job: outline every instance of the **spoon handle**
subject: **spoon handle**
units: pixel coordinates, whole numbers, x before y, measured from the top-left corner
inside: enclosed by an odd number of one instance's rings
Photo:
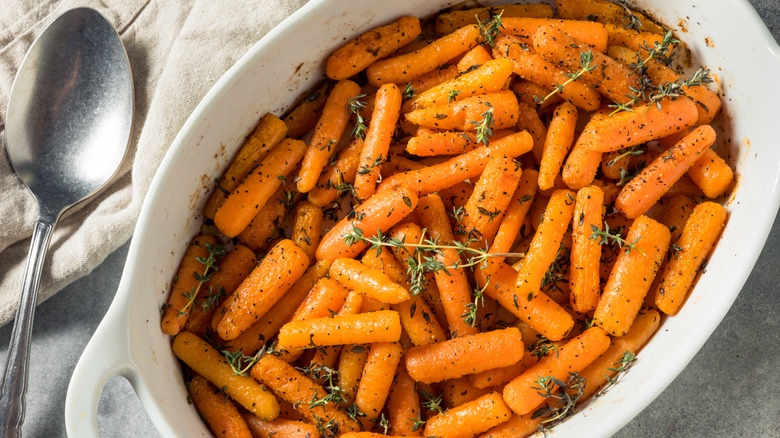
[[[52,233],[56,220],[49,217],[39,216],[33,232],[19,303],[12,332],[0,397],[0,430],[3,438],[17,437],[21,435],[21,427],[23,422],[25,410],[25,397],[27,389],[29,356],[33,319],[40,283],[42,269]]]

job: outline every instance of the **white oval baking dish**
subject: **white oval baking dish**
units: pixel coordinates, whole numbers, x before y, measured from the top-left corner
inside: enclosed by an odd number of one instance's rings
[[[313,0],[265,36],[221,78],[192,113],[166,155],[152,183],[138,221],[116,297],[78,363],[69,386],[65,411],[68,436],[82,438],[97,437],[96,410],[100,392],[110,377],[121,374],[131,382],[156,428],[166,437],[210,436],[187,397],[179,366],[170,348],[171,339],[159,330],[160,308],[168,291],[168,286],[190,238],[197,232],[211,183],[223,170],[242,141],[265,112],[281,115],[299,95],[323,78],[323,58],[350,37],[403,15],[426,16],[453,3],[440,0],[372,1],[334,0]],[[692,50],[696,64],[706,65],[717,75],[724,102],[725,134],[734,149],[732,160],[739,176],[737,189],[729,204],[729,218],[724,234],[680,315],[668,320],[641,353],[635,368],[604,396],[589,402],[580,413],[555,428],[555,436],[604,437],[616,432],[664,390],[695,355],[729,309],[753,267],[773,223],[780,201],[780,149],[775,146],[780,91],[756,77],[780,77],[780,49],[747,0],[638,0],[631,3],[671,26]]]

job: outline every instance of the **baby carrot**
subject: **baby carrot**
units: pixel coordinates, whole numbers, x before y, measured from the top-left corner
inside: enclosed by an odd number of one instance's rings
[[[373,268],[366,265],[357,260],[345,258],[338,258],[332,264],[330,270],[330,275],[332,279],[344,285],[350,289],[385,303],[396,304],[410,299],[410,295],[406,289],[392,280],[379,269]]]
[[[323,365],[334,370],[337,365],[342,348],[341,346],[332,346],[330,347],[323,347],[316,349],[313,358],[311,359],[309,367],[313,369],[321,368]],[[363,300],[363,296],[355,291],[349,291],[340,310],[337,313],[337,315],[353,315],[361,312]]]
[[[362,375],[362,371],[367,360],[369,349],[360,345],[345,345],[342,350],[338,365],[339,387],[343,389],[343,396],[345,400],[341,407],[346,407],[352,405],[358,389],[360,379]]]
[[[489,20],[499,14],[504,18],[513,17],[525,17],[552,18],[554,14],[552,8],[546,4],[512,4],[492,7],[484,7],[450,12],[439,14],[436,18],[435,30],[438,35],[448,34],[466,25],[474,23],[475,15],[478,22],[483,22]]]
[[[438,436],[456,438],[469,438],[486,431],[506,421],[511,417],[512,412],[502,398],[501,393],[493,392],[433,417],[426,422],[424,436]]]
[[[322,209],[304,200],[295,207],[292,233],[291,240],[304,251],[311,261],[315,261],[315,255],[316,249],[319,244],[322,230],[323,214]]]
[[[518,101],[513,91],[505,90],[470,97],[456,102],[439,104],[439,105],[412,111],[406,114],[406,119],[417,125],[432,129],[474,131],[482,124],[486,124],[493,129],[506,129],[516,125],[518,118]]]
[[[289,438],[307,438],[316,437],[319,433],[315,425],[310,424],[300,421],[296,421],[282,418],[278,418],[271,422],[264,421],[253,415],[249,414],[245,414],[244,419],[255,437],[276,437],[274,436]]]
[[[594,150],[590,149],[591,138],[583,133],[577,139],[566,161],[561,173],[563,180],[570,189],[578,190],[589,185],[593,182],[602,160],[602,153]],[[606,117],[606,114],[595,113],[590,119],[589,124],[594,123]]]
[[[388,151],[399,115],[402,99],[401,90],[393,84],[384,84],[376,93],[376,102],[361,154],[354,186],[355,192],[358,198],[364,200],[371,196],[374,192],[380,175],[381,163],[387,159]]]
[[[468,375],[469,379],[473,386],[477,388],[488,388],[501,386],[511,381],[533,365],[540,359],[533,355],[525,354],[521,360],[515,364],[504,367],[491,369],[479,373]]]
[[[659,283],[654,292],[656,306],[663,312],[669,315],[674,315],[678,312],[684,301],[701,266],[720,235],[726,219],[727,212],[721,205],[713,202],[704,202],[695,207],[684,227],[673,254],[664,269]]]
[[[369,83],[377,87],[387,83],[404,84],[417,77],[434,70],[458,55],[469,50],[478,44],[481,40],[480,31],[476,25],[472,24],[463,27],[450,34],[436,40],[420,49],[410,53],[379,61],[369,66],[366,70]]]
[[[361,412],[366,415],[361,420],[365,427],[369,421],[378,418],[385,404],[399,363],[402,355],[402,346],[396,342],[379,342],[371,345],[366,363],[363,369],[354,403]]]
[[[359,430],[358,424],[350,418],[333,403],[316,403],[328,395],[324,388],[283,360],[271,354],[265,354],[252,368],[250,373],[253,378],[272,389],[277,396],[293,405],[301,416],[309,422],[316,424],[327,424],[331,419],[338,425],[338,430],[345,432]]]
[[[691,179],[704,193],[709,198],[715,198],[722,195],[727,192],[734,182],[734,175],[730,166],[714,151],[708,148],[703,151],[701,156],[688,170],[687,174]]]
[[[295,184],[290,179],[276,190],[271,198],[257,213],[251,221],[241,232],[237,238],[245,245],[254,251],[265,250],[270,244],[279,234],[279,230],[282,226],[291,208],[298,199],[298,195],[295,189]]]
[[[329,78],[337,80],[346,79],[356,74],[378,60],[387,57],[416,38],[421,33],[419,18],[412,16],[405,16],[387,25],[375,28],[364,33],[350,41],[328,57],[326,64],[326,74]]]
[[[414,109],[434,107],[458,101],[481,94],[496,92],[504,88],[513,71],[511,62],[505,59],[491,59],[475,69],[433,87],[421,93],[411,102]]]
[[[552,188],[555,179],[560,173],[563,162],[573,143],[578,114],[577,108],[572,104],[568,102],[564,102],[556,108],[549,124],[544,146],[539,172],[539,189],[544,190]]]
[[[370,343],[379,342],[396,342],[400,339],[401,327],[398,312],[387,310],[360,314],[309,319],[300,321],[293,321],[286,324],[281,328],[278,337],[280,345],[284,345],[288,349],[310,348],[321,346]]]
[[[539,416],[534,417],[534,413],[530,413],[523,415],[512,415],[509,420],[487,431],[477,438],[514,438],[532,435],[537,432],[545,419]]]
[[[420,128],[415,136],[409,139],[406,146],[406,151],[411,154],[420,156],[452,155],[465,153],[474,150],[479,146],[476,134],[472,132],[456,131],[444,131],[442,132]],[[512,131],[503,130],[499,131],[494,131],[490,137],[490,141],[515,133]]]
[[[457,68],[461,74],[470,70],[474,67],[477,67],[493,59],[489,52],[481,45],[477,45],[466,53],[464,55],[457,63]]]
[[[328,94],[329,84],[326,82],[305,97],[302,102],[298,105],[282,119],[287,127],[287,137],[298,139],[309,131],[316,123],[320,116]]]
[[[524,346],[520,332],[517,328],[512,327],[504,329],[470,335],[451,339],[443,342],[409,349],[405,355],[405,364],[409,374],[415,381],[426,383],[438,382],[443,380],[454,379],[470,374],[474,374],[490,369],[503,367],[515,364],[523,357]]]
[[[354,214],[350,214],[334,225],[322,239],[316,253],[318,259],[335,259],[345,257],[355,257],[368,246],[364,241],[346,241],[344,237],[358,228],[366,238],[374,237],[378,231],[384,232],[399,222],[413,211],[419,199],[414,190],[403,186],[393,189],[384,191],[376,194],[354,209]]]
[[[522,171],[517,188],[511,198],[509,204],[506,208],[506,212],[500,224],[489,250],[490,253],[495,254],[509,253],[512,247],[529,210],[537,190],[538,172],[532,169],[527,169]],[[503,257],[494,257],[498,261],[503,261]]]
[[[660,155],[627,184],[623,187],[615,202],[615,208],[629,218],[635,218],[649,210],[690,167],[698,160],[702,153],[714,143],[716,136],[715,131],[708,125],[702,125],[686,136],[673,147]]]
[[[664,201],[664,208],[661,214],[659,221],[668,227],[671,233],[671,243],[675,243],[681,235],[684,226],[697,203],[689,197],[684,195],[676,195],[669,198]]]
[[[324,207],[335,201],[340,194],[350,189],[346,184],[352,184],[357,174],[360,157],[363,146],[363,140],[359,137],[354,139],[339,154],[335,162],[323,172],[314,188],[308,192],[308,200],[313,204],[320,207]]]
[[[616,46],[621,46],[635,52],[646,51],[645,47],[652,48],[657,44],[661,45],[663,41],[663,35],[650,32],[627,28],[619,24],[605,24],[608,38],[608,45],[610,49]],[[625,62],[614,56],[608,48],[607,52],[609,56],[625,64],[636,61]],[[671,44],[669,47],[672,48]]]
[[[174,338],[172,346],[174,354],[196,372],[217,387],[221,389],[236,402],[257,416],[268,421],[275,419],[279,414],[279,406],[274,396],[261,385],[248,376],[236,374],[231,366],[222,354],[205,341],[196,335],[188,332],[181,332]]]
[[[265,156],[284,139],[288,132],[287,128],[284,122],[272,114],[268,113],[261,118],[257,126],[233,159],[230,165],[218,182],[218,188],[213,191],[204,209],[207,218],[214,219],[216,212],[225,200],[228,194],[232,192],[249,174],[255,166],[261,163]]]
[[[209,247],[217,247],[216,239],[212,236],[204,235],[198,235],[192,241],[185,252],[175,277],[176,280],[168,297],[161,323],[161,330],[168,335],[174,335],[181,332],[193,307],[198,305],[194,301],[203,285],[198,278],[208,274],[205,270],[206,266],[201,261],[207,260],[210,254]]]
[[[196,375],[187,385],[191,400],[216,436],[220,437],[253,438],[248,426],[233,403],[203,377]]]
[[[603,0],[555,0],[557,12],[563,19],[586,20],[593,18],[598,22],[606,24],[625,25],[629,18],[629,11],[620,4],[610,2]],[[656,24],[648,17],[638,12],[631,10],[630,14],[636,17],[638,26],[644,31],[652,32],[658,34],[663,34],[666,32],[664,28]]]
[[[390,425],[389,430],[389,435],[406,436],[421,436],[422,432],[421,427],[417,426],[415,420],[419,420],[422,416],[419,396],[416,390],[416,382],[409,376],[401,362],[394,379],[387,401],[388,420]]]
[[[576,198],[573,224],[572,229],[572,244],[570,258],[570,282],[571,306],[574,311],[582,313],[588,312],[596,307],[600,294],[600,270],[601,246],[598,241],[592,239],[594,227],[601,229],[603,225],[602,212],[604,195],[600,188],[593,186],[588,186],[578,191]]]
[[[243,281],[234,294],[227,298],[215,313],[215,318],[219,318],[217,325],[217,332],[223,339],[228,340],[234,339],[247,329],[256,321],[265,314],[304,273],[309,264],[308,256],[290,240],[283,240],[270,250],[248,277]]]
[[[512,410],[518,415],[528,414],[536,409],[546,398],[543,387],[553,392],[556,388],[553,379],[564,382],[568,381],[569,373],[579,372],[596,359],[610,347],[610,339],[606,332],[598,327],[592,327],[557,348],[554,354],[549,354],[504,387],[503,394],[503,399]]]
[[[265,158],[230,194],[217,211],[214,217],[214,222],[223,234],[229,237],[235,237],[250,223],[257,213],[271,198],[276,190],[283,184],[282,178],[291,173],[303,156],[306,146],[301,140],[286,139],[273,149]]]
[[[518,105],[519,113],[517,128],[520,131],[526,130],[533,137],[533,154],[537,163],[541,161],[544,143],[547,133],[547,127],[541,120],[535,109],[534,109],[528,104],[520,102]]]
[[[532,36],[543,26],[550,26],[560,30],[574,39],[589,46],[594,50],[598,52],[603,52],[607,49],[608,33],[604,25],[596,22],[577,20],[565,20],[548,18],[514,17],[508,17],[501,19],[504,26],[502,33],[518,37],[524,43],[530,45],[532,41]]]
[[[467,376],[455,379],[447,380],[436,385],[442,390],[440,394],[444,403],[447,408],[454,408],[475,400],[490,393],[491,389],[485,389],[475,388],[470,382]],[[426,412],[426,416],[433,417],[433,412]],[[424,383],[418,382],[418,386],[425,385]]]
[[[629,330],[641,307],[660,265],[666,254],[670,241],[670,233],[667,227],[645,216],[639,216],[631,226],[625,239],[628,244],[618,256],[594,314],[594,323],[614,336],[622,336]]]
[[[315,186],[332,153],[335,146],[340,140],[350,116],[349,111],[349,101],[359,95],[361,90],[358,84],[348,80],[341,80],[333,88],[328,97],[319,120],[315,126],[314,131],[304,156],[297,186],[299,192],[304,193],[311,191]]]

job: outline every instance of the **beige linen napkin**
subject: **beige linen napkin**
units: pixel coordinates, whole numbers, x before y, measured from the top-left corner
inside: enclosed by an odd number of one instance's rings
[[[3,139],[8,98],[15,73],[35,37],[57,16],[70,8],[82,6],[92,7],[104,15],[118,32],[127,50],[133,72],[136,96],[135,118],[129,151],[114,182],[95,199],[70,211],[61,219],[54,232],[42,279],[40,301],[45,300],[74,280],[87,274],[130,237],[143,200],[155,171],[179,129],[200,100],[222,74],[267,32],[306,2],[300,0],[4,0],[0,17],[0,135]],[[13,318],[17,304],[29,242],[37,212],[34,198],[13,173],[4,150],[0,154],[0,325]]]

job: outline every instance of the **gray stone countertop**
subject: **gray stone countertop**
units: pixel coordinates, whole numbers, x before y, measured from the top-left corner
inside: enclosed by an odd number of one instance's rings
[[[780,380],[776,374],[780,361],[780,286],[780,217],[776,217],[772,231],[751,275],[730,311],[711,337],[678,378],[650,406],[614,436],[619,437],[780,437]],[[77,281],[40,306],[35,319],[29,383],[27,415],[22,434],[27,437],[65,437],[64,406],[67,387],[73,370],[83,350],[112,301],[121,275],[129,245],[125,244],[111,255],[88,276]],[[116,376],[106,384],[99,403],[99,429],[102,437],[154,437],[159,436],[127,381]],[[775,37],[780,41],[780,0],[750,0]],[[11,331],[11,323],[0,329],[0,364],[4,364]],[[769,86],[778,78],[763,77]]]

